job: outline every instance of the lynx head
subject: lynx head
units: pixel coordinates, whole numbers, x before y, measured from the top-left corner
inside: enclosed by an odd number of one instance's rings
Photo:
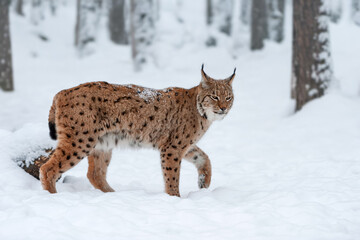
[[[201,74],[202,78],[199,87],[199,91],[197,97],[197,108],[201,116],[205,117],[211,121],[216,120],[220,120],[224,118],[231,108],[233,103],[233,97],[232,84],[235,74],[236,68],[234,69],[234,73],[229,77],[225,79],[221,80],[216,80],[211,78],[204,72],[203,67],[205,65],[202,65]]]

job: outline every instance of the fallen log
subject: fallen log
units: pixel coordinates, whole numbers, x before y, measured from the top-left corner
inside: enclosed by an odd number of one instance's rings
[[[39,180],[40,179],[39,174],[40,167],[48,161],[52,155],[54,151],[54,149],[50,148],[46,149],[43,149],[45,154],[40,155],[29,162],[25,158],[21,159],[17,159],[16,161],[19,166],[32,176]],[[59,180],[61,178],[60,176]]]

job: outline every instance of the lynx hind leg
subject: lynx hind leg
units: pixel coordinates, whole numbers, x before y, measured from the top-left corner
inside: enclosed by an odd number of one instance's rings
[[[109,185],[106,179],[106,175],[108,166],[110,162],[112,154],[111,150],[106,152],[93,150],[88,157],[88,160],[89,164],[87,176],[90,182],[95,188],[100,190],[104,192],[114,192],[114,191]]]
[[[198,171],[198,184],[199,188],[207,188],[210,186],[211,180],[211,165],[209,157],[198,147],[194,145],[189,149],[184,158],[189,161],[193,163],[196,167]]]
[[[56,193],[56,181],[60,176],[63,173],[70,169],[83,159],[86,155],[86,153],[79,151],[73,147],[71,143],[63,141],[65,142],[60,142],[49,160],[45,164],[41,166],[40,171],[40,179],[43,189],[47,190],[51,193]]]

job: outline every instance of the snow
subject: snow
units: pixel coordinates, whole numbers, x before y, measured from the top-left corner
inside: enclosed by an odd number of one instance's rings
[[[47,18],[40,27],[49,38],[49,42],[43,42],[32,33],[33,28],[27,20],[11,14],[11,28],[13,48],[15,92],[0,92],[0,161],[2,168],[0,176],[0,239],[99,239],[178,239],[325,240],[360,240],[360,97],[359,99],[360,72],[358,59],[360,36],[359,28],[344,16],[337,25],[330,25],[330,36],[335,75],[340,87],[332,89],[323,97],[308,103],[299,113],[293,114],[294,104],[290,99],[291,53],[291,33],[289,8],[287,14],[285,43],[279,45],[268,41],[264,50],[253,53],[243,47],[236,60],[232,58],[227,47],[206,48],[202,45],[206,30],[202,29],[200,12],[204,9],[201,1],[185,1],[184,6],[184,22],[193,26],[198,31],[188,32],[190,40],[180,49],[176,49],[177,44],[165,41],[156,45],[165,47],[157,59],[164,65],[156,67],[156,63],[148,62],[142,72],[134,73],[129,48],[111,44],[105,33],[105,23],[102,22],[94,55],[79,59],[73,46],[73,30],[75,15],[74,3],[58,9],[56,17]],[[197,171],[191,163],[183,161],[181,170],[180,189],[181,198],[171,197],[163,192],[163,182],[158,151],[150,150],[115,150],[108,172],[108,181],[117,192],[106,194],[94,189],[86,178],[87,164],[86,159],[65,174],[57,183],[58,194],[51,194],[42,190],[39,182],[16,165],[15,159],[39,148],[53,146],[57,143],[49,139],[47,119],[53,96],[59,91],[89,81],[105,81],[118,84],[135,84],[157,89],[175,86],[190,88],[200,82],[200,68],[204,61],[207,74],[215,78],[228,77],[237,66],[237,75],[234,81],[234,107],[223,121],[214,122],[199,144],[211,159],[213,175],[210,189],[197,190]],[[174,31],[166,33],[176,40],[178,26],[174,26]],[[163,11],[171,9],[170,2],[161,2]],[[159,24],[158,34],[164,33],[164,22]]]

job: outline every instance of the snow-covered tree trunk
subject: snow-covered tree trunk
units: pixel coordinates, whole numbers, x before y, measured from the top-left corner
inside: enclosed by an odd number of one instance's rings
[[[96,41],[98,26],[100,20],[101,12],[101,0],[77,0],[77,14],[75,30],[75,46],[78,52],[80,57],[90,54],[96,49],[94,45]]]
[[[249,25],[251,20],[251,12],[252,0],[241,0],[241,11],[240,16],[242,24],[247,25]]]
[[[331,5],[330,6],[330,20],[335,23],[336,23],[340,20],[342,13],[342,0],[330,0]]]
[[[44,18],[43,5],[43,1],[41,0],[32,0],[31,5],[31,23],[34,25],[38,25]]]
[[[121,44],[125,45],[129,43],[128,29],[127,28],[126,0],[111,0],[109,12],[108,27],[110,35],[110,38],[113,42],[117,44]]]
[[[351,12],[352,18],[355,23],[360,26],[360,0],[352,0],[351,7]]]
[[[284,13],[285,7],[285,0],[269,0],[269,5],[268,3],[269,8],[268,15],[268,24],[269,38],[279,43],[283,41],[284,37],[284,17],[285,11]]]
[[[267,0],[252,0],[251,22],[251,50],[258,50],[263,48],[264,46],[264,41],[267,37],[268,35],[267,10]]]
[[[333,74],[330,50],[328,23],[329,19],[328,14],[328,6],[324,2],[328,0],[293,0],[293,47],[292,70],[292,96],[296,101],[296,111],[300,110],[305,104],[313,99],[320,97],[324,94],[332,79]]]
[[[10,35],[9,22],[9,10],[10,0],[1,0],[0,3],[0,87],[5,91],[14,91],[13,82],[12,56],[11,45]]]
[[[15,7],[15,11],[18,15],[23,16],[24,16],[23,7],[23,0],[17,0],[16,3]]]
[[[148,60],[150,54],[149,49],[153,42],[155,35],[155,27],[153,5],[153,0],[131,0],[130,4],[131,24],[130,30],[131,34],[132,58],[133,58],[134,66],[135,71],[141,71],[143,66]]]

